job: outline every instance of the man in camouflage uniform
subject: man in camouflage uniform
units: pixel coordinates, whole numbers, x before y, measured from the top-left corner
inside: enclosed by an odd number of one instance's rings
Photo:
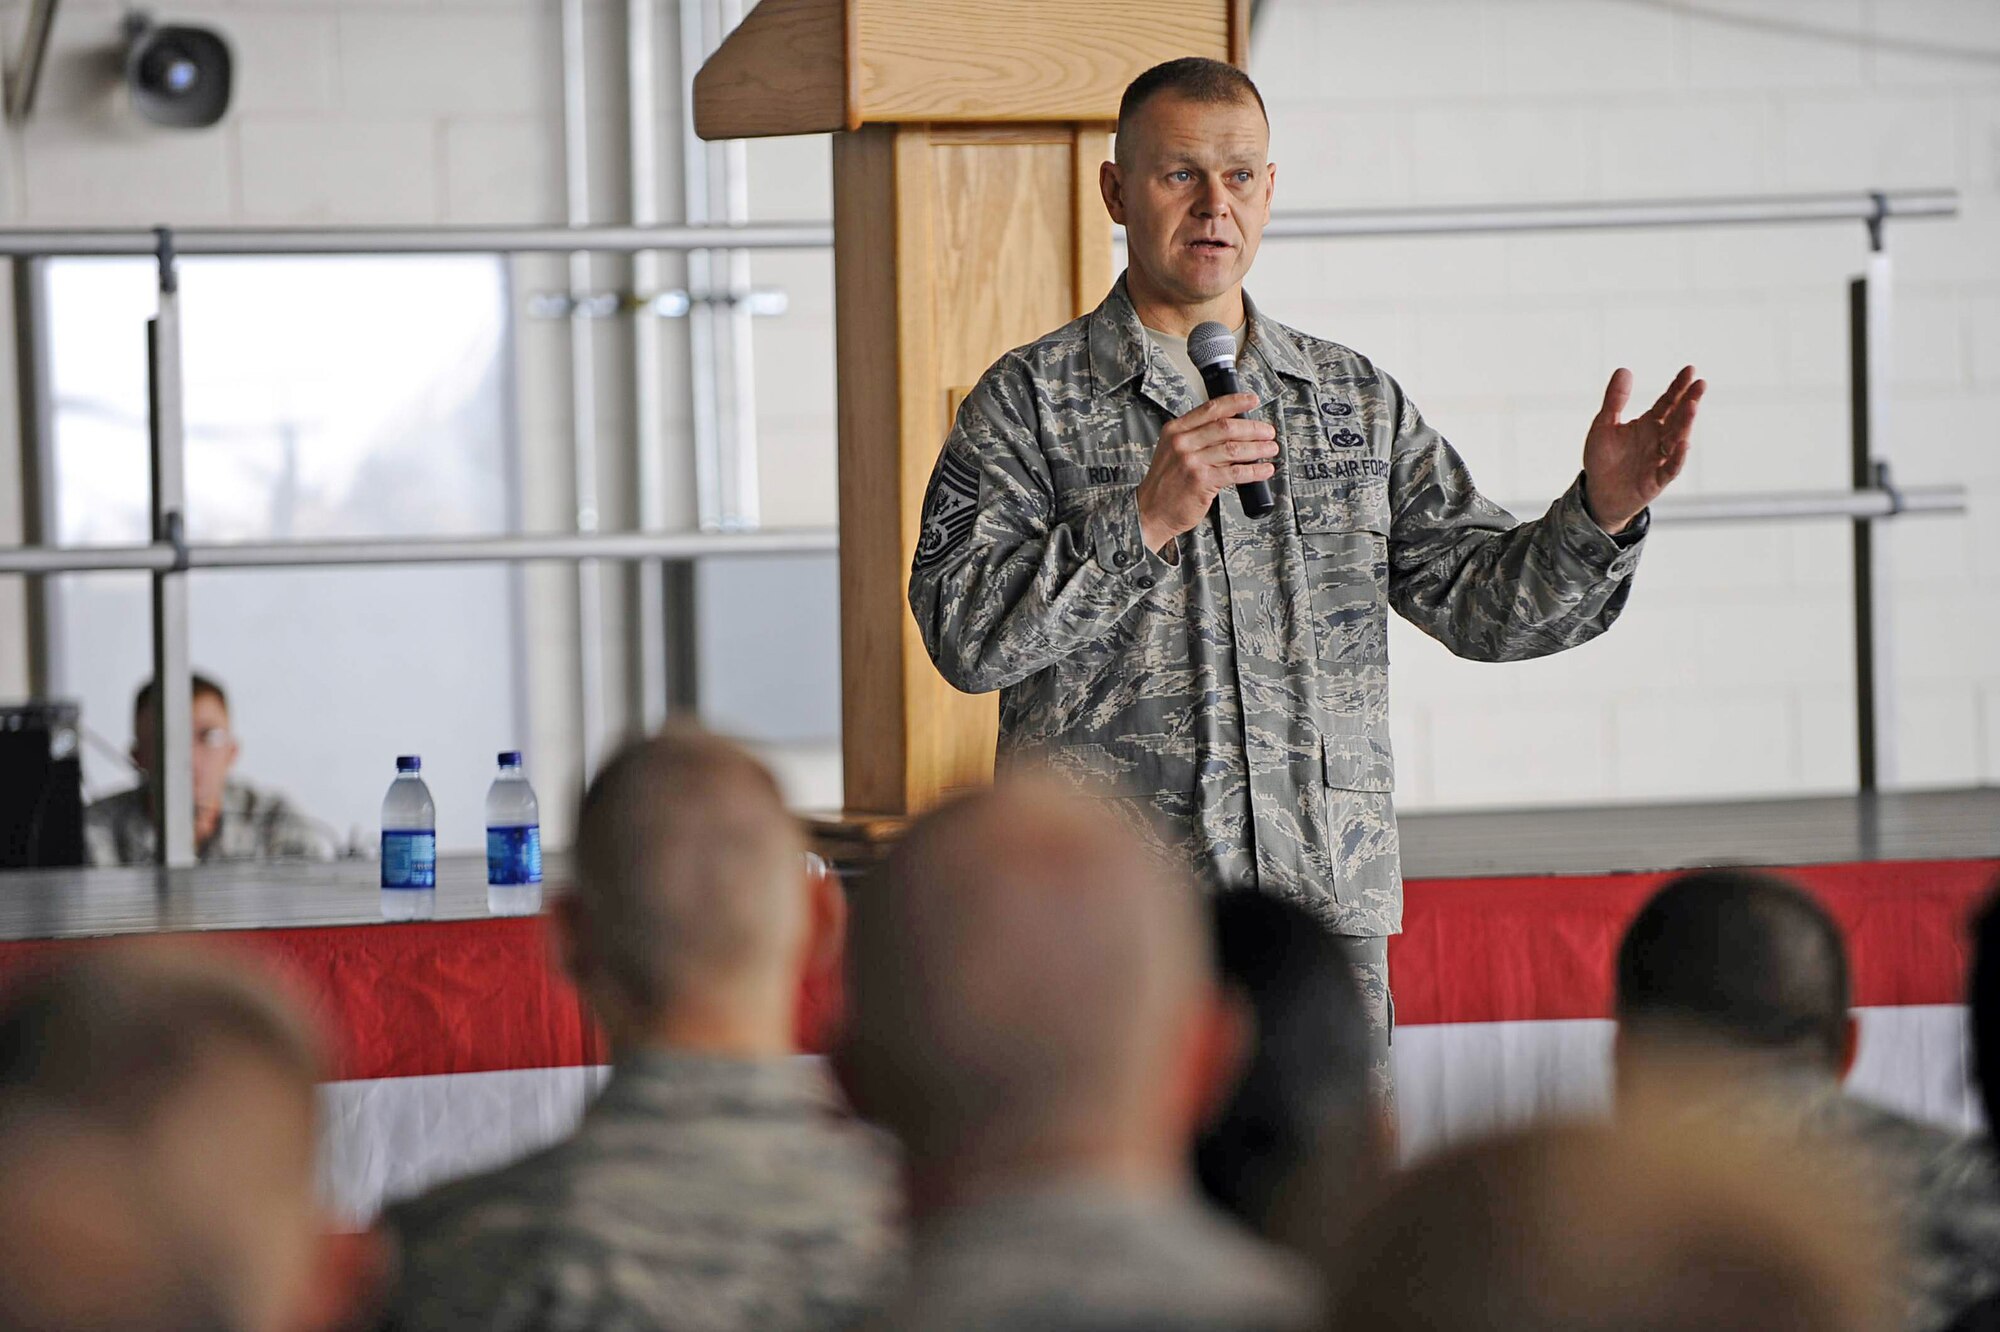
[[[1078,801],[1067,787],[1009,780],[924,816],[897,845],[878,877],[855,892],[848,962],[849,1017],[836,1061],[859,1109],[894,1130],[904,1145],[911,1230],[910,1276],[879,1324],[889,1332],[1107,1332],[1282,1332],[1311,1324],[1318,1288],[1302,1264],[1267,1246],[1201,1200],[1192,1183],[1191,1142],[1232,1085],[1247,1032],[1214,975],[1203,916],[1185,871],[1162,863],[1097,801]]]
[[[197,852],[202,862],[261,859],[332,860],[337,850],[329,828],[296,809],[284,796],[254,787],[231,776],[240,749],[231,728],[227,696],[215,679],[196,673],[192,688],[192,785],[196,805],[194,823]],[[88,857],[92,865],[152,864],[157,860],[160,835],[148,783],[92,803],[85,813],[85,835]],[[158,763],[154,748],[153,683],[147,682],[135,696],[132,762],[142,775],[150,774]]]
[[[1387,708],[1387,613],[1390,605],[1463,656],[1496,661],[1540,656],[1595,638],[1623,609],[1647,524],[1644,508],[1682,468],[1701,384],[1687,368],[1645,416],[1620,424],[1632,376],[1615,373],[1584,447],[1584,475],[1539,520],[1522,525],[1476,492],[1464,463],[1389,376],[1360,354],[1264,318],[1241,289],[1270,209],[1274,180],[1262,101],[1245,75],[1219,62],[1191,59],[1162,64],[1133,81],[1121,104],[1116,161],[1101,167],[1102,194],[1128,238],[1129,268],[1096,311],[1000,359],[964,401],[932,478],[909,593],[923,640],[943,676],[964,691],[1001,690],[1001,762],[1023,758],[1126,789],[1212,886],[1252,886],[1305,904],[1350,945],[1385,1046],[1390,1024],[1385,937],[1400,929],[1401,891]],[[1207,403],[1183,348],[1190,328],[1209,319],[1237,330],[1242,394]],[[1235,485],[1268,480],[1277,507],[1263,519],[1246,518]]]
[[[594,781],[582,804],[577,837],[577,884],[551,910],[570,972],[604,1028],[615,1060],[611,1080],[573,1138],[494,1173],[449,1184],[386,1213],[385,1227],[402,1252],[401,1274],[388,1325],[417,1332],[553,1329],[802,1332],[846,1327],[878,1306],[899,1262],[895,1162],[886,1140],[845,1115],[822,1064],[798,1057],[792,1032],[806,969],[831,961],[842,913],[838,885],[806,872],[803,840],[769,773],[749,755],[714,738],[676,731],[626,748]]]
[[[2000,880],[1996,883],[1974,925],[1975,946],[1969,986],[1970,1029],[1974,1068],[1987,1130],[1977,1141],[1988,1168],[1994,1168],[1995,1130],[2000,1124]],[[1951,1332],[2000,1332],[2000,1288],[1965,1309],[1951,1326]]]
[[[1814,899],[1775,876],[1741,871],[1705,871],[1681,877],[1656,894],[1630,925],[1617,957],[1617,1070],[1620,1099],[1653,1111],[1671,1104],[1729,1131],[1774,1134],[1808,1148],[1807,1159],[1863,1200],[1898,1247],[1897,1294],[1906,1332],[1938,1332],[1975,1302],[2000,1290],[2000,1177],[1983,1143],[1843,1093],[1841,1085],[1857,1055],[1858,1026],[1851,1014],[1849,968],[1839,926]]]

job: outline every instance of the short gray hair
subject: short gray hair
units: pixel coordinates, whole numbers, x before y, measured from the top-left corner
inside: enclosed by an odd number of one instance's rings
[[[661,1013],[681,995],[724,985],[780,956],[804,927],[804,908],[796,889],[804,873],[804,837],[769,770],[743,747],[698,729],[677,726],[621,749],[598,774],[583,797],[577,827],[577,880],[572,890],[583,940],[623,998],[643,1012]]]

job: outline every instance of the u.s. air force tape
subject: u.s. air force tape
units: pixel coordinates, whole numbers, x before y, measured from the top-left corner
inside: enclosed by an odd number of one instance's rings
[[[975,464],[956,451],[946,450],[925,501],[915,561],[916,569],[927,568],[941,560],[965,540],[973,528],[977,512],[979,477]]]

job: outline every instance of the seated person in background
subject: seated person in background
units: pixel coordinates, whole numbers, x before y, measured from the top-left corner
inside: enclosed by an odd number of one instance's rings
[[[285,1332],[333,1325],[337,1295],[327,1286],[329,1245],[315,1197],[316,1092],[322,1068],[316,1035],[288,1004],[244,974],[241,960],[180,947],[128,942],[101,946],[13,989],[0,1007],[0,1327],[112,1332]]]
[[[972,795],[918,820],[854,901],[847,976],[848,1021],[835,1059],[857,1107],[901,1137],[912,1229],[909,1282],[881,1324],[893,1330],[1286,1329],[1311,1323],[1316,1291],[1303,1265],[1261,1243],[1200,1201],[1188,1165],[1197,1128],[1230,1091],[1247,1025],[1214,980],[1200,902],[1190,881],[1154,860],[1099,802],[1063,788],[1015,784]]]
[[[230,778],[240,749],[231,730],[227,698],[220,684],[204,675],[193,675],[193,776],[195,841],[201,861],[288,858],[329,860],[337,853],[327,828],[299,812],[283,797]],[[97,865],[154,863],[160,837],[149,784],[142,785],[92,803],[85,812],[85,836],[90,863]],[[157,766],[153,682],[139,689],[134,704],[132,762],[147,779]]]
[[[876,1307],[899,1262],[894,1153],[884,1137],[845,1116],[824,1067],[798,1056],[793,1028],[802,976],[838,946],[842,907],[837,884],[807,872],[802,832],[767,769],[732,743],[678,728],[626,747],[598,774],[583,798],[576,833],[576,882],[551,904],[551,923],[569,971],[610,1041],[614,1073],[572,1138],[492,1173],[458,1181],[388,1210],[383,1225],[401,1249],[402,1271],[389,1325],[426,1332],[655,1328],[777,1331],[845,1327]]]
[[[1328,1332],[1876,1332],[1889,1310],[1879,1239],[1856,1215],[1852,1199],[1776,1145],[1741,1139],[1716,1143],[1679,1131],[1680,1125],[1634,1115],[1617,1126],[1547,1126],[1450,1150],[1414,1168],[1361,1216],[1333,1260]]]
[[[1663,888],[1636,916],[1617,954],[1616,1068],[1619,1097],[1671,1103],[1736,1124],[1751,1123],[1809,1145],[1822,1169],[1848,1175],[1886,1220],[1901,1251],[1902,1326],[1912,1332],[1933,1332],[2000,1283],[2000,1182],[1983,1152],[1968,1138],[1843,1093],[1841,1085],[1857,1056],[1858,1024],[1851,1014],[1848,961],[1838,925],[1813,898],[1779,878],[1751,872],[1716,870],[1686,875]]]
[[[1227,892],[1211,899],[1216,961],[1224,981],[1247,996],[1254,1015],[1255,1037],[1252,1053],[1228,1106],[1200,1137],[1195,1156],[1198,1180],[1210,1200],[1264,1236],[1316,1254],[1324,1252],[1332,1234],[1349,1219],[1338,1200],[1355,1198],[1374,1184],[1390,1164],[1392,1134],[1369,1090],[1374,1053],[1370,1026],[1346,953],[1313,914],[1293,903],[1263,893]]]
[[[1993,1127],[2000,1124],[2000,882],[1996,885],[1974,926],[1974,956],[1968,995],[1974,1064],[1988,1131],[1983,1144],[1990,1157],[1994,1149]],[[2000,1332],[2000,1290],[1969,1307],[1952,1326],[1952,1332]]]

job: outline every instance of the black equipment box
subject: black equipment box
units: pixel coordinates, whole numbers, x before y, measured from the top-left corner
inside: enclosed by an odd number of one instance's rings
[[[0,869],[81,865],[85,863],[78,704],[64,701],[46,701],[0,707]]]

